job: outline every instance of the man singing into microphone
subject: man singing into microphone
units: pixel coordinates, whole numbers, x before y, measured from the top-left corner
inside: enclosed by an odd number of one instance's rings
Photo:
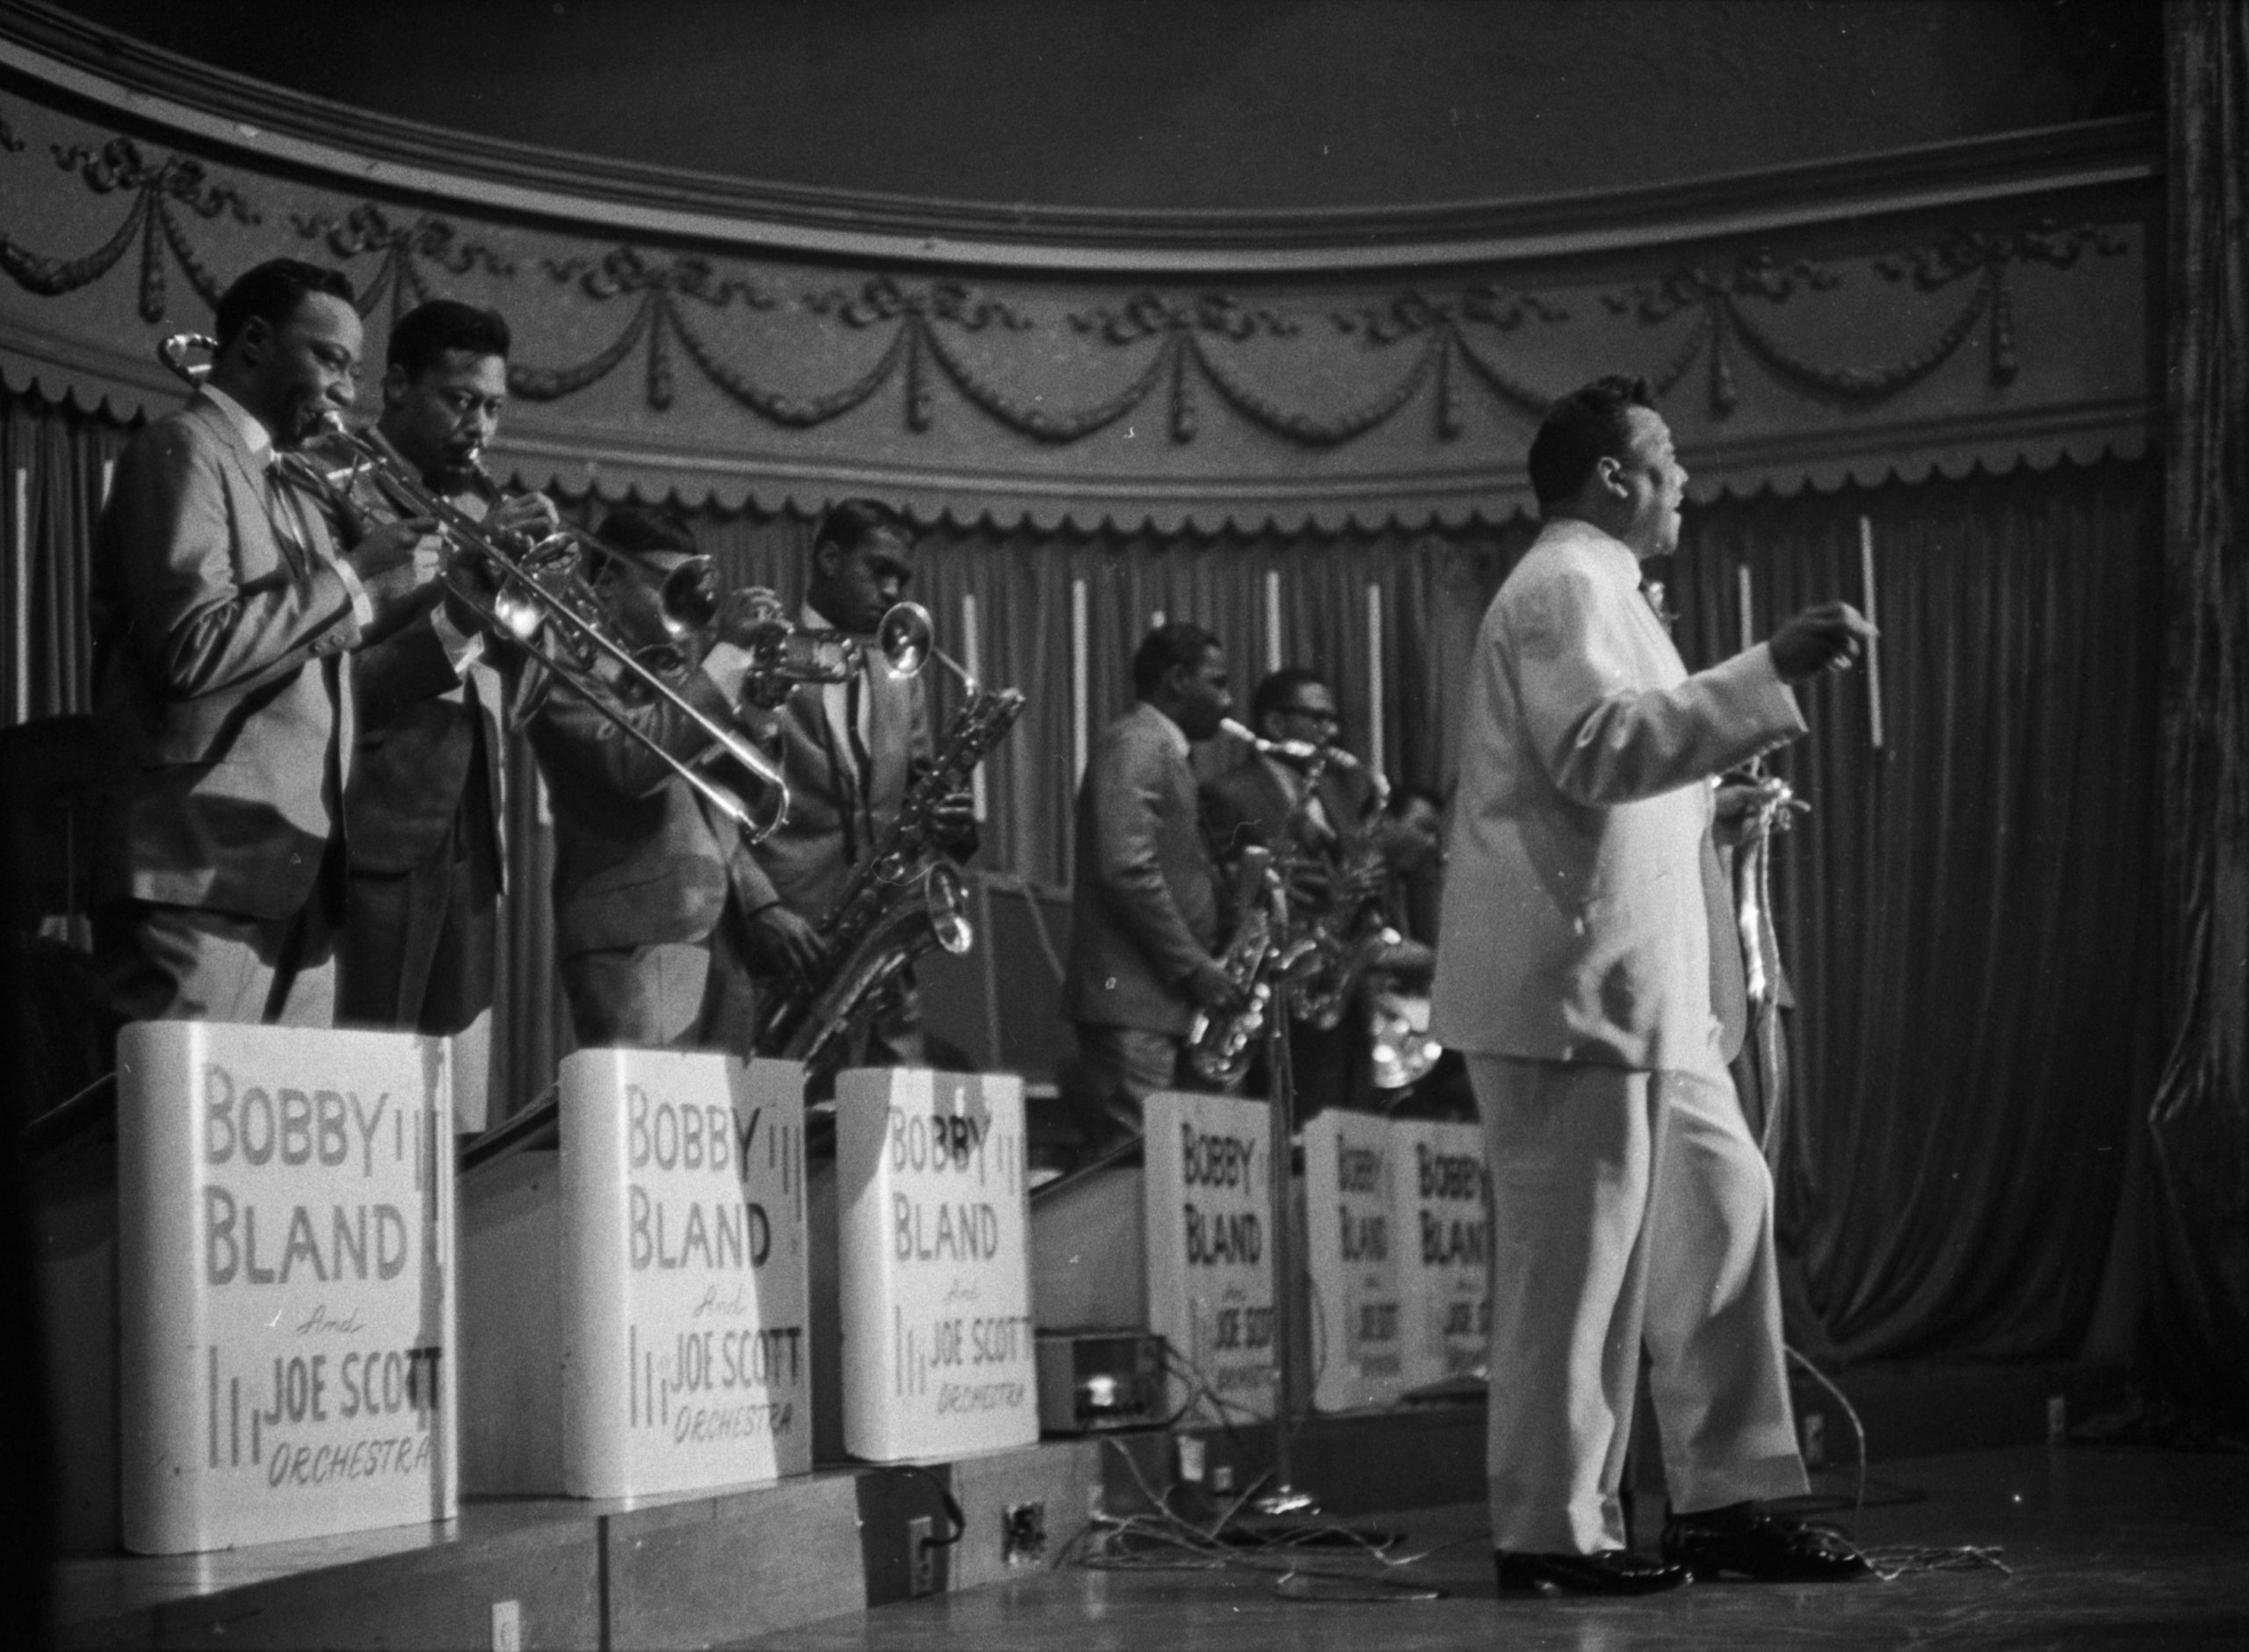
[[[1769,1513],[1761,1504],[1805,1490],[1783,1367],[1769,1180],[1716,1043],[1703,867],[1713,812],[1711,777],[1806,730],[1791,686],[1849,663],[1872,632],[1840,602],[1799,614],[1766,642],[1690,676],[1642,590],[1640,563],[1676,547],[1686,475],[1645,382],[1607,377],[1564,397],[1544,417],[1528,460],[1544,526],[1491,603],[1469,680],[1430,1032],[1465,1055],[1486,1134],[1494,1196],[1487,1474],[1501,1590],[1638,1595],[1721,1574],[1804,1581],[1863,1575],[1866,1563],[1836,1535]],[[1631,1551],[1618,1494],[1643,1348],[1648,1356],[1672,1511],[1657,1562]]]

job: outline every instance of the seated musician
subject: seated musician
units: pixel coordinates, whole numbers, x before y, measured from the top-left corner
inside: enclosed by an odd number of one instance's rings
[[[742,890],[749,855],[738,826],[656,752],[625,733],[572,688],[554,684],[543,692],[528,730],[551,800],[555,846],[553,891],[558,968],[579,1047],[689,1047],[748,1053],[756,1022]],[[597,534],[604,552],[589,573],[619,642],[636,649],[669,641],[661,595],[664,579],[698,553],[692,533],[676,518],[646,509],[611,512]],[[715,725],[759,718],[746,732],[770,738],[770,720],[742,706],[747,654],[721,641],[670,679],[685,701]],[[602,667],[611,705],[679,764],[695,764],[712,754],[711,732],[671,703]]]

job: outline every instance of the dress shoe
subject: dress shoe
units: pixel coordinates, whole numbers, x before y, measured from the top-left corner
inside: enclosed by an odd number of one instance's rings
[[[1542,1592],[1547,1589],[1575,1594],[1618,1596],[1645,1595],[1679,1588],[1690,1581],[1691,1574],[1682,1566],[1660,1562],[1623,1548],[1592,1554],[1494,1552],[1499,1585],[1501,1593]]]
[[[1760,1511],[1745,1504],[1672,1518],[1660,1540],[1662,1558],[1705,1580],[1730,1573],[1768,1582],[1837,1581],[1869,1575],[1872,1568],[1848,1540],[1833,1528]]]

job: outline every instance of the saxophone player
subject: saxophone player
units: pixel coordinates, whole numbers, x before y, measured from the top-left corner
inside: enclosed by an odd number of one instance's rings
[[[348,848],[345,920],[338,955],[338,1021],[455,1037],[459,1083],[481,1093],[488,1070],[500,893],[504,879],[503,712],[521,671],[521,650],[489,639],[454,592],[416,624],[355,656],[352,672],[361,714],[345,810]],[[366,438],[461,511],[500,531],[539,536],[557,522],[553,503],[534,493],[494,501],[478,457],[496,433],[506,397],[510,329],[497,313],[440,299],[408,312],[391,332],[381,388],[382,411]],[[392,513],[378,495],[360,501],[376,517]]]
[[[1335,743],[1342,722],[1332,688],[1315,670],[1290,665],[1268,675],[1256,687],[1251,700],[1252,727],[1269,746],[1253,751],[1238,766],[1204,783],[1200,797],[1206,831],[1222,865],[1233,865],[1247,847],[1263,846],[1290,868],[1291,919],[1297,929],[1327,916],[1340,931],[1350,927],[1355,913],[1334,909],[1340,901],[1364,905],[1381,892],[1349,876],[1351,862],[1370,852],[1381,801],[1367,770],[1337,760]],[[1329,1106],[1369,1100],[1368,1046],[1363,1016],[1349,1013],[1327,1029],[1292,1017],[1289,1030],[1297,1118],[1309,1118]]]
[[[628,738],[578,692],[548,694],[527,725],[554,815],[553,890],[558,970],[580,1047],[709,1047],[746,1056],[755,1031],[755,992],[748,962],[746,891],[754,883],[749,852],[735,823],[720,813],[664,756],[691,764],[709,754],[711,732],[668,700],[618,683],[607,703],[654,744]],[[635,509],[613,510],[602,524],[591,580],[618,640],[634,649],[662,648],[670,638],[662,595],[664,581],[698,553],[686,525],[667,515]],[[749,656],[723,640],[670,676],[686,704],[715,724],[759,716],[741,704]],[[747,730],[760,742],[771,739],[770,722]]]
[[[779,710],[777,740],[792,799],[787,821],[757,845],[747,871],[745,897],[753,953],[761,976],[814,977],[828,960],[819,923],[834,909],[854,871],[886,836],[932,744],[926,692],[920,679],[898,677],[870,649],[849,681],[802,686]],[[808,630],[871,636],[886,611],[903,598],[914,575],[915,539],[909,523],[898,513],[870,499],[846,499],[827,509],[814,531],[808,577],[797,623]],[[917,995],[909,973],[886,990],[842,1064],[923,1064],[926,1056]],[[959,861],[973,854],[979,840],[971,793],[963,789],[947,795],[932,812],[932,834],[940,849]]]
[[[1245,995],[1215,956],[1220,927],[1219,895],[1213,862],[1200,825],[1195,780],[1188,761],[1191,742],[1210,739],[1232,709],[1226,654],[1214,636],[1190,622],[1174,622],[1150,631],[1132,657],[1136,704],[1104,729],[1095,744],[1076,800],[1073,928],[1062,1004],[1075,1026],[1083,1082],[1094,1103],[1115,1123],[1137,1132],[1142,1097],[1175,1086],[1182,1048],[1199,1008],[1225,1013],[1240,1008]]]

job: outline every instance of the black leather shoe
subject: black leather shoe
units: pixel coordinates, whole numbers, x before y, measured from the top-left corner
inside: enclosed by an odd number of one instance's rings
[[[1833,1528],[1738,1505],[1703,1513],[1674,1516],[1665,1526],[1660,1546],[1664,1559],[1705,1580],[1730,1573],[1767,1582],[1839,1581],[1869,1575],[1871,1567],[1848,1540]]]
[[[1592,1595],[1624,1596],[1652,1594],[1678,1588],[1691,1581],[1691,1574],[1682,1566],[1660,1562],[1623,1548],[1591,1554],[1494,1552],[1499,1586],[1502,1594],[1556,1591]]]

